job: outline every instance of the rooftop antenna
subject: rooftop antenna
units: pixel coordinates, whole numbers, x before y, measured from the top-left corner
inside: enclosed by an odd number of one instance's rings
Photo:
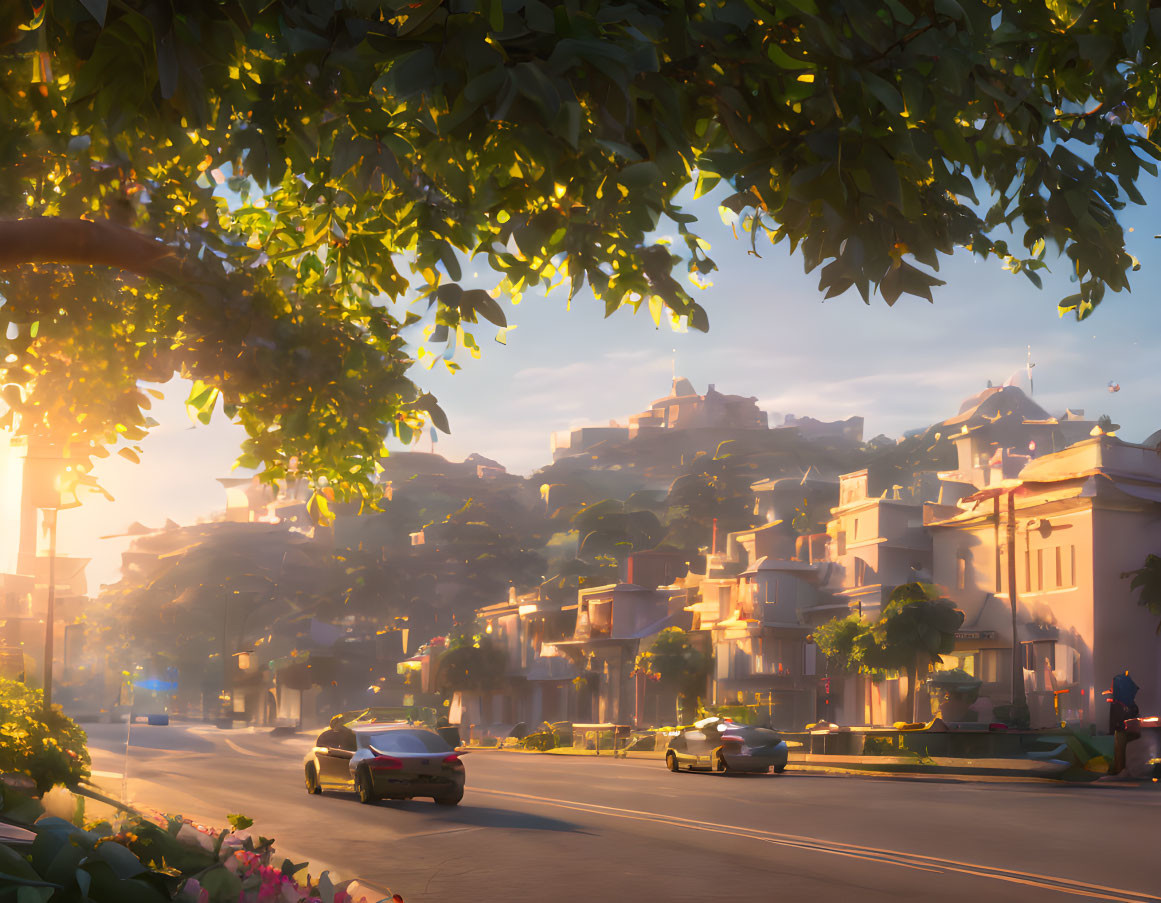
[[[672,376],[671,380],[672,390],[676,394],[676,348],[672,348],[671,366]]]
[[[1027,345],[1026,366],[1026,370],[1029,386],[1029,394],[1030,396],[1034,394],[1034,385],[1031,371],[1035,366],[1032,360],[1031,350],[1031,346]]]

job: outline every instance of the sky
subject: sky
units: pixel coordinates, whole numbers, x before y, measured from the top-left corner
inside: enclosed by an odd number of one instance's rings
[[[759,240],[759,259],[722,224],[710,198],[694,207],[719,267],[709,288],[695,293],[710,315],[709,333],[675,333],[664,323],[657,328],[647,312],[621,311],[605,320],[603,305],[584,293],[569,306],[565,289],[547,296],[528,293],[518,306],[505,305],[510,323],[506,346],[492,341],[493,328],[480,329],[481,359],[457,355],[460,373],[414,366],[411,378],[436,395],[450,420],[452,434],[439,436],[433,450],[455,461],[475,451],[525,475],[551,462],[550,434],[578,426],[621,421],[668,393],[674,368],[702,394],[712,382],[720,392],[754,397],[775,423],[787,413],[827,420],[862,415],[867,439],[881,433],[894,437],[954,415],[965,397],[1024,370],[1027,348],[1031,345],[1035,399],[1051,413],[1082,407],[1089,418],[1108,413],[1127,441],[1140,441],[1161,426],[1161,380],[1157,380],[1161,270],[1161,223],[1142,206],[1124,212],[1131,252],[1143,262],[1129,293],[1109,294],[1093,316],[1081,323],[1057,316],[1056,301],[1072,292],[1066,260],[1054,261],[1041,291],[1019,276],[960,251],[942,265],[933,304],[904,296],[892,309],[876,297],[867,307],[855,292],[823,302],[814,277],[803,273],[801,257]],[[184,411],[185,388],[173,381],[152,413],[161,425],[144,442],[139,465],[115,457],[98,463],[94,473],[116,501],[94,496],[60,516],[60,552],[93,558],[88,573],[91,592],[118,579],[124,538],[114,538],[135,521],[157,528],[168,518],[182,524],[194,523],[225,507],[225,493],[215,479],[229,476],[243,433],[219,415],[207,426],[192,423]],[[1143,186],[1147,201],[1161,202],[1161,182]],[[487,268],[475,270],[485,285]],[[417,449],[432,448],[426,436]]]

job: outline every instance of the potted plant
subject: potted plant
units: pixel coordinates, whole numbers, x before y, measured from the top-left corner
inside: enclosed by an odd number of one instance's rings
[[[982,681],[963,670],[958,668],[932,673],[927,682],[932,700],[932,711],[946,722],[966,722],[976,720],[977,714],[969,709],[978,699]]]

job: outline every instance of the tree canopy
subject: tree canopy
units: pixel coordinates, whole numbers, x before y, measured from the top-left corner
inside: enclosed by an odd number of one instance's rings
[[[828,298],[854,289],[863,298],[931,297],[941,256],[960,248],[998,260],[1038,284],[1050,249],[1064,253],[1078,286],[1059,306],[1083,319],[1135,267],[1116,215],[1126,202],[1144,203],[1138,185],[1161,153],[1149,136],[1158,119],[1158,20],[1145,0],[1002,2],[996,0],[723,0],[684,2],[567,0],[16,0],[5,5],[0,28],[0,284],[8,326],[2,378],[7,425],[66,434],[93,455],[117,446],[129,458],[150,427],[149,393],[176,373],[195,380],[189,406],[205,419],[217,405],[247,430],[241,461],[274,479],[291,472],[329,480],[340,493],[370,489],[383,439],[447,423],[437,404],[407,377],[412,361],[438,359],[447,345],[478,352],[481,321],[505,328],[501,299],[564,281],[570,298],[587,285],[609,313],[627,305],[707,329],[708,315],[686,287],[716,269],[679,198],[728,185],[723,203],[759,254],[758,238],[790,242]],[[488,263],[492,291],[464,280],[463,264],[475,256]],[[425,346],[410,349],[400,330],[425,325]],[[657,236],[674,228],[676,247]]]
[[[661,631],[646,651],[639,654],[635,661],[635,670],[648,675],[655,675],[662,685],[677,694],[679,709],[683,704],[687,710],[692,709],[705,692],[706,682],[712,667],[712,658],[694,646],[687,631],[671,626]]]
[[[908,677],[907,706],[913,720],[916,716],[916,692],[920,669],[942,661],[942,654],[954,651],[956,630],[963,624],[964,616],[934,585],[915,582],[895,587],[877,620],[870,622],[856,614],[821,625],[814,632],[814,641],[840,672],[879,675],[887,671],[904,671]]]

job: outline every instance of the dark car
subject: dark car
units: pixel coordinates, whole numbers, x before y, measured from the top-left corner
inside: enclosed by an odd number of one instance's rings
[[[416,797],[430,797],[438,804],[457,805],[463,797],[465,772],[461,757],[464,753],[453,748],[436,732],[425,727],[409,723],[358,723],[331,727],[320,734],[304,760],[305,780],[308,793],[317,794],[325,790],[355,791],[362,803],[371,803],[378,799],[410,799]]]
[[[788,758],[788,749],[777,733],[769,729],[740,724],[712,716],[676,732],[671,738],[666,751],[665,761],[669,770],[675,772],[684,766],[690,770],[765,773],[772,769],[776,773],[784,772]]]

